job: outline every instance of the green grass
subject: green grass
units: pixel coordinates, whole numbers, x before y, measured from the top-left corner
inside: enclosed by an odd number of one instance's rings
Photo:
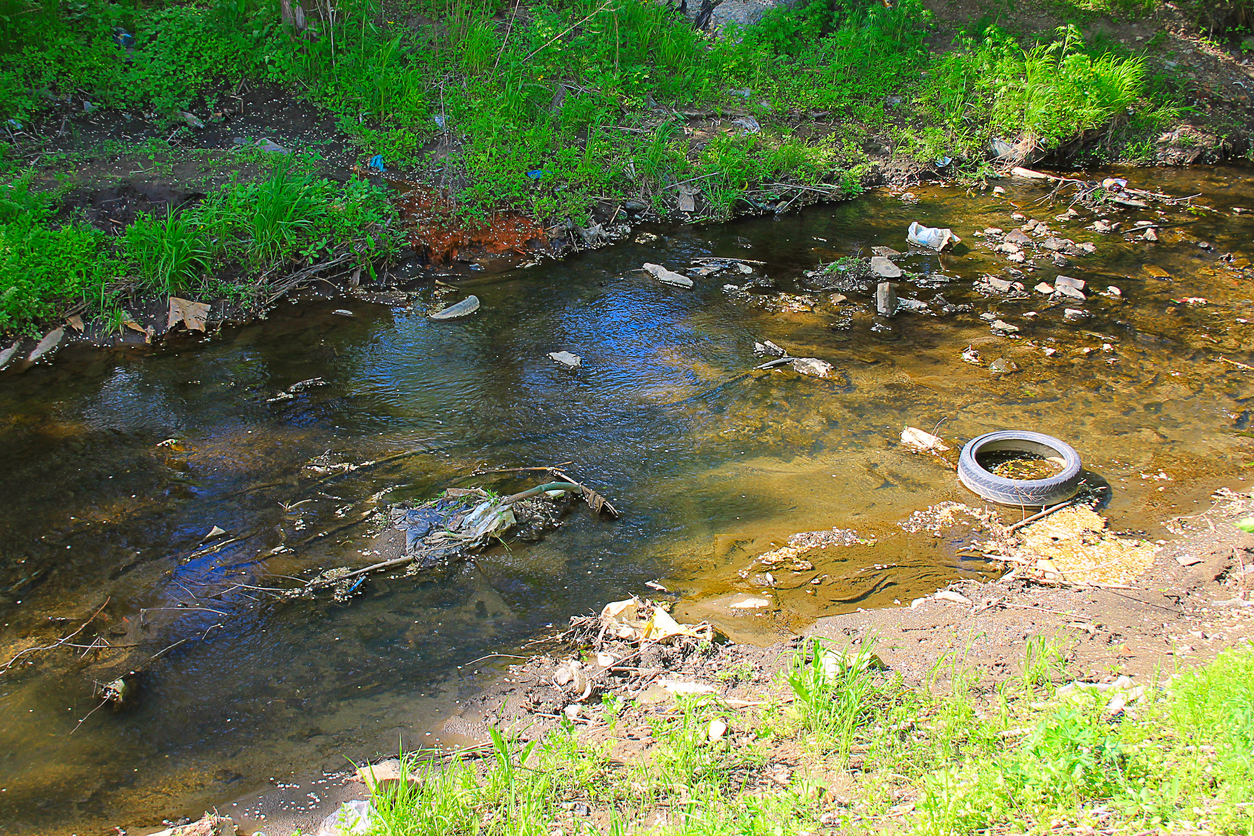
[[[1052,41],[1027,48],[996,26],[962,37],[956,48],[938,62],[933,80],[925,89],[935,121],[944,127],[945,140],[959,153],[977,155],[995,138],[1035,151],[1049,151],[1097,130],[1113,132],[1134,123],[1133,137],[1153,131],[1178,115],[1165,99],[1154,103],[1143,100],[1147,92],[1143,58],[1090,51],[1075,26],[1061,27]]]
[[[660,834],[790,836],[836,826],[842,832],[869,833],[891,828],[926,834],[1043,833],[1089,827],[1117,832],[1190,830],[1250,836],[1254,822],[1254,649],[1228,651],[1211,664],[1148,694],[1116,718],[1104,711],[1109,695],[1084,692],[1041,700],[1042,677],[1060,674],[1056,644],[1039,641],[1026,656],[1024,676],[991,702],[972,696],[969,673],[951,663],[948,693],[906,688],[893,673],[877,669],[870,647],[841,654],[814,640],[799,650],[784,674],[794,700],[790,707],[774,701],[755,716],[725,708],[714,698],[685,699],[649,721],[654,744],[649,756],[623,766],[608,759],[609,743],[588,744],[579,728],[565,723],[538,743],[520,744],[494,731],[491,758],[434,764],[406,756],[419,780],[375,793],[378,816],[372,834],[549,834],[559,827],[565,832],[617,834],[648,827]],[[763,784],[762,776],[775,746],[806,753],[788,781]],[[712,741],[708,730],[712,721],[727,723],[727,733]],[[614,699],[613,724],[630,709]],[[572,815],[574,805],[588,805],[593,816]]]
[[[120,238],[111,238],[80,220],[57,220],[53,195],[32,191],[30,171],[0,189],[0,329],[35,334],[37,324],[79,309],[112,323],[114,331],[128,318],[123,310],[144,299],[174,295],[215,298],[229,297],[247,306],[265,297],[271,281],[281,278],[284,268],[347,256],[349,266],[359,266],[371,276],[376,261],[391,256],[401,244],[399,224],[384,188],[357,178],[341,185],[313,173],[313,160],[284,158],[273,163],[270,172],[255,182],[235,182],[214,191],[197,205],[159,217],[141,216]],[[218,275],[241,275],[239,282],[227,284]]]
[[[867,164],[859,142],[871,133],[888,134],[921,161],[953,155],[978,168],[993,137],[1047,150],[1104,132],[1108,155],[1145,156],[1154,131],[1176,114],[1157,88],[1147,89],[1142,59],[1104,52],[1068,27],[1041,44],[1022,43],[996,28],[973,32],[940,57],[927,49],[932,23],[920,0],[820,0],[771,11],[756,25],[715,38],[696,31],[668,5],[648,0],[551,0],[518,8],[493,0],[418,0],[414,9],[434,21],[412,29],[392,19],[399,11],[367,0],[344,0],[332,24],[309,15],[315,38],[282,23],[273,4],[259,0],[207,0],[199,5],[108,3],[101,0],[42,6],[34,0],[0,0],[0,118],[26,124],[65,95],[179,124],[184,109],[212,120],[226,85],[245,79],[279,84],[327,109],[360,152],[452,191],[466,217],[480,220],[499,208],[519,209],[543,222],[588,222],[595,206],[641,200],[662,215],[675,212],[681,190],[695,191],[698,214],[711,219],[767,210],[809,186],[835,196],[857,195]],[[6,229],[6,250],[41,265],[36,277],[5,279],[0,329],[25,329],[119,283],[154,293],[210,291],[207,275],[235,263],[255,279],[278,265],[354,249],[363,261],[396,245],[379,200],[358,186],[331,185],[305,166],[279,167],[266,180],[232,185],[180,216],[143,221],[120,247],[47,211],[26,227]],[[62,248],[73,256],[61,270],[39,254]],[[695,134],[683,112],[704,114],[706,132]],[[135,37],[129,50],[114,41],[120,29]],[[0,137],[0,161],[13,157]],[[246,282],[229,290],[247,296]]]
[[[53,227],[50,222],[55,210],[52,195],[31,191],[31,175],[27,174],[7,184],[0,184],[0,331],[30,331],[36,321],[56,316],[75,304],[89,304],[106,295],[106,288],[122,268],[108,247],[104,234],[83,223],[69,223]]]

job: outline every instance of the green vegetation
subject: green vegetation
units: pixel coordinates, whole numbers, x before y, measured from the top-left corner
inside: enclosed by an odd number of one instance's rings
[[[1145,68],[1142,58],[1086,53],[1082,36],[1074,26],[1060,28],[1054,41],[1026,49],[998,27],[991,27],[976,36],[963,36],[958,49],[942,58],[929,91],[936,103],[937,119],[948,129],[946,139],[959,153],[976,154],[995,137],[1032,151],[1053,149],[1098,129],[1110,131],[1124,126],[1137,111],[1145,89]],[[1141,108],[1142,129],[1157,127],[1177,114],[1168,106]]]
[[[50,224],[55,212],[52,196],[30,190],[31,178],[29,174],[7,184],[0,184],[0,330],[29,327],[36,320],[63,314],[67,306],[79,302],[102,302],[101,295],[121,265],[110,255],[103,233],[79,221],[56,226]]]
[[[265,298],[284,267],[298,263],[318,263],[342,257],[347,265],[372,270],[374,262],[393,253],[401,241],[394,211],[383,188],[362,179],[339,185],[312,172],[313,161],[282,158],[273,164],[268,175],[257,182],[228,184],[194,207],[162,217],[142,216],[117,240],[78,220],[56,224],[53,197],[30,190],[31,172],[0,188],[0,325],[0,329],[31,331],[34,322],[86,309],[117,328],[131,318],[124,309],[136,298],[180,294],[196,297],[229,298],[251,305]]]
[[[565,724],[539,743],[521,744],[493,731],[492,758],[436,764],[406,756],[419,780],[376,790],[374,834],[550,834],[556,827],[568,832],[623,834],[647,827],[666,834],[803,834],[821,827],[873,833],[885,828],[930,834],[1195,831],[1249,835],[1254,826],[1254,649],[1235,650],[1114,712],[1109,701],[1116,692],[1075,689],[1058,695],[1045,673],[1060,673],[1058,649],[1041,641],[1028,652],[1026,673],[979,701],[970,691],[967,672],[951,664],[947,695],[908,688],[895,675],[879,670],[869,650],[843,655],[815,642],[800,650],[785,675],[794,701],[769,703],[756,715],[728,708],[713,697],[685,699],[648,720],[654,747],[625,765],[609,759],[613,739],[628,707],[602,712],[608,736]],[[802,752],[802,762],[782,771],[772,756],[779,751]]]
[[[1112,156],[1134,148],[1175,113],[1165,101],[1149,101],[1141,58],[1102,51],[1066,27],[1040,44],[1018,40],[995,26],[972,31],[941,55],[928,51],[932,20],[920,0],[819,0],[769,11],[759,23],[714,37],[698,31],[666,4],[645,0],[550,0],[521,7],[494,0],[417,0],[405,7],[346,0],[328,21],[310,10],[304,30],[267,0],[211,0],[190,4],[0,0],[0,119],[17,131],[65,97],[143,115],[187,135],[186,112],[211,122],[238,80],[276,83],[328,110],[365,159],[380,153],[388,166],[452,191],[469,221],[501,208],[519,209],[547,224],[567,217],[583,225],[596,205],[637,200],[667,215],[686,191],[694,195],[698,214],[714,218],[773,207],[807,187],[832,197],[857,195],[869,163],[861,143],[876,134],[925,163],[948,155],[975,171],[993,138],[1047,150],[1104,132]],[[344,195],[306,169],[254,184],[236,183],[185,216],[144,220],[118,244],[53,211],[51,203],[22,230],[6,229],[5,238],[37,252],[63,237],[75,257],[55,274],[6,278],[2,329],[29,329],[86,301],[89,313],[104,313],[102,301],[139,288],[148,293],[195,292],[248,296],[247,283],[218,288],[204,277],[234,263],[254,277],[293,260],[356,247],[362,262],[393,245],[388,235],[362,243],[351,220],[376,230],[388,216],[379,196],[353,185]],[[0,133],[0,167],[15,165]],[[410,26],[397,21],[417,14],[432,22]]]

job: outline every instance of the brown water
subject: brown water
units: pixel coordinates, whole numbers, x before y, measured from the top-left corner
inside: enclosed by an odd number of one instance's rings
[[[55,365],[0,379],[0,664],[32,641],[55,642],[105,603],[98,635],[119,649],[58,648],[0,674],[0,833],[87,833],[147,824],[254,791],[266,782],[433,740],[426,729],[500,666],[480,656],[513,652],[533,636],[659,579],[680,598],[679,614],[717,617],[730,633],[760,640],[855,606],[889,606],[995,568],[958,555],[960,540],[902,531],[911,512],[945,500],[974,501],[937,460],[904,452],[897,440],[904,425],[935,429],[953,443],[999,427],[1042,430],[1076,446],[1095,481],[1109,483],[1111,525],[1159,536],[1161,519],[1195,511],[1211,489],[1245,474],[1254,370],[1249,288],[1254,216],[1232,214],[1232,205],[1254,206],[1254,176],[1247,170],[1131,172],[1136,184],[1198,198],[1216,211],[1123,211],[1117,218],[1163,221],[1162,242],[1149,247],[1051,220],[1066,207],[1035,204],[1045,190],[1019,181],[1004,184],[1024,212],[1099,250],[1062,271],[1091,283],[1086,305],[980,297],[972,282],[1006,267],[971,231],[1015,226],[1004,198],[943,187],[916,189],[917,203],[882,192],[844,205],[721,226],[669,228],[651,245],[625,244],[553,264],[472,280],[484,307],[470,319],[433,324],[418,311],[343,300],[285,305],[266,321],[147,355],[63,351]],[[351,601],[276,601],[253,586],[281,586],[329,565],[364,563],[369,524],[358,524],[380,501],[425,498],[453,484],[517,489],[509,478],[461,479],[475,468],[563,463],[625,511],[612,523],[579,509],[541,545],[493,549],[478,559],[412,578],[372,578]],[[904,250],[906,225],[952,225],[970,250],[910,256],[901,296],[971,305],[971,312],[876,319],[866,293],[809,312],[776,313],[723,292],[752,276],[711,276],[678,291],[632,270],[647,260],[680,270],[695,256],[755,258],[780,291],[796,292],[804,270],[880,244]],[[761,588],[752,559],[802,530],[852,528],[865,543],[811,554],[812,572],[777,571],[773,588]],[[782,371],[751,373],[754,341],[765,339],[836,366],[830,381]],[[92,681],[105,681],[186,638],[146,668],[130,711],[96,710]],[[731,616],[724,595],[764,591],[772,606],[759,615]],[[1002,377],[960,359],[967,346],[1022,368]],[[979,314],[990,311],[1022,329],[1016,339],[993,335]],[[544,357],[562,349],[582,355],[584,367],[571,373]],[[331,476],[308,464],[386,462]],[[317,377],[326,383],[271,402],[292,384]],[[1064,307],[1083,307],[1093,315],[1083,323],[1064,322]],[[202,548],[214,525],[226,531],[223,549]],[[1051,281],[1058,270],[1045,266],[1022,281]],[[1110,283],[1122,289],[1123,302],[1096,295]]]

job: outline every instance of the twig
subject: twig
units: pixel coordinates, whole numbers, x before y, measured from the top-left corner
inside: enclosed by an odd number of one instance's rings
[[[1041,511],[1008,527],[1005,533],[1011,533],[1033,522],[1043,518],[1053,513],[1076,503],[1080,497],[1076,497]]]
[[[553,37],[527,55],[524,59],[522,63],[526,63],[539,52],[557,40],[561,38],[598,14],[611,4],[614,0],[607,0],[601,6],[588,15]]]
[[[100,614],[110,601],[110,596],[88,619],[73,632],[59,640],[52,645],[28,648],[19,652],[4,665],[0,667],[0,674],[5,673],[20,658],[26,654],[46,650],[54,649],[68,642],[82,632],[94,618]]]
[[[81,725],[93,714],[98,710],[109,702],[108,697],[90,711],[84,717],[79,720],[69,734],[71,735],[76,732]]]
[[[460,667],[466,667],[491,658],[503,658],[526,659],[530,657],[520,655],[499,653],[492,653],[478,658],[464,664]]]
[[[1254,367],[1237,361],[1231,360],[1221,355],[1217,357],[1218,360],[1232,365],[1238,369],[1244,371],[1254,371]]]

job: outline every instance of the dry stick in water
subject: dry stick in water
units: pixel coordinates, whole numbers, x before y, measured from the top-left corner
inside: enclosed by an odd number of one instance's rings
[[[1007,533],[1011,533],[1033,522],[1041,519],[1057,511],[1072,505],[1078,501],[1078,497],[1058,504],[1020,521],[1010,526],[1006,529]]]
[[[40,651],[54,649],[67,643],[81,632],[100,614],[112,598],[106,598],[105,602],[82,624],[75,631],[59,640],[52,645],[28,648],[19,652],[0,668],[0,675],[8,671],[21,657],[27,654]]]

